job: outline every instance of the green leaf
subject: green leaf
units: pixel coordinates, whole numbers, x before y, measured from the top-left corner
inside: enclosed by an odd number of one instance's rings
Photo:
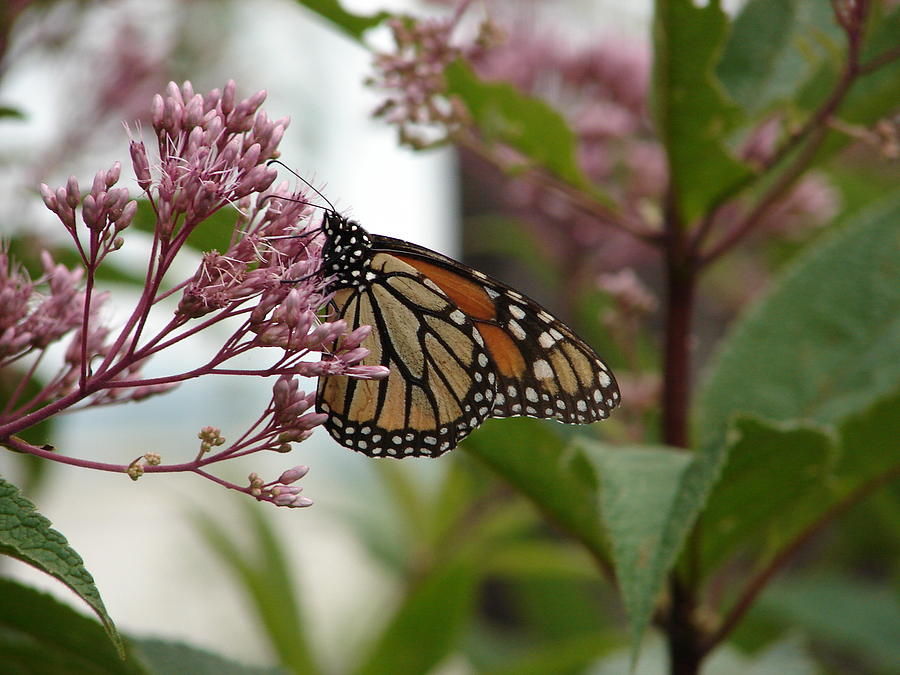
[[[489,573],[505,579],[542,579],[555,578],[593,580],[597,578],[596,566],[584,549],[573,544],[569,546],[564,545],[557,539],[549,541],[534,538],[525,540],[503,542],[494,549],[485,560],[485,567]]]
[[[229,206],[225,206],[209,216],[192,231],[186,242],[187,246],[198,252],[206,252],[212,250],[224,252],[229,248],[237,221],[237,213]],[[138,200],[138,208],[131,227],[153,236],[157,223],[156,215],[150,202],[146,200]]]
[[[713,74],[728,27],[728,20],[718,0],[710,0],[702,7],[689,0],[656,0],[654,25],[654,112],[658,133],[666,148],[671,185],[682,222],[691,223],[705,213],[718,196],[748,176],[749,169],[729,154],[724,144],[725,135],[740,121],[740,110],[725,98]]]
[[[0,119],[10,119],[25,120],[26,116],[20,109],[12,106],[0,105]]]
[[[900,455],[897,444],[900,433],[900,393],[900,389],[868,408],[846,418],[835,430],[783,423],[774,424],[755,418],[738,418],[730,434],[729,461],[710,498],[702,518],[704,535],[700,555],[701,571],[709,571],[727,555],[740,547],[746,561],[760,566],[767,563],[846,501],[860,498],[894,475],[900,475]]]
[[[365,32],[382,23],[385,19],[390,17],[389,13],[384,11],[369,15],[357,14],[346,11],[337,0],[297,0],[298,4],[306,7],[331,23],[349,36],[361,42]]]
[[[836,461],[837,449],[833,437],[821,428],[783,424],[773,425],[756,418],[740,417],[731,432],[732,441],[729,445],[729,460],[709,499],[702,517],[701,566],[705,569],[711,568],[739,545],[758,556],[769,558],[792,540],[820,511],[819,506],[830,502],[831,493],[827,481]]]
[[[853,655],[864,662],[888,672],[894,672],[900,660],[900,605],[896,594],[886,587],[835,576],[816,576],[802,579],[789,579],[775,583],[759,600],[758,611],[768,616],[774,615],[793,629],[799,628],[813,638]]]
[[[860,215],[834,235],[802,254],[762,301],[743,315],[723,343],[698,396],[699,434],[702,449],[723,448],[728,421],[740,414],[753,414],[774,421],[809,421],[827,425],[835,423],[895,390],[900,382],[900,244],[900,195],[895,195]]]
[[[610,542],[619,587],[628,616],[633,640],[633,657],[636,657],[641,638],[652,615],[667,575],[676,560],[688,531],[705,495],[693,485],[691,468],[698,460],[690,454],[673,448],[644,446],[628,447],[613,447],[582,440],[580,445],[595,468],[600,481],[599,506]]]
[[[540,99],[525,95],[508,82],[487,82],[482,80],[460,59],[446,67],[445,74],[449,94],[457,96],[464,102],[481,132],[488,141],[499,141],[507,144],[520,152],[528,159],[575,186],[589,188],[590,184],[577,162],[577,137],[561,114]],[[605,203],[612,203],[606,198]]]
[[[845,493],[856,488],[860,484],[870,481],[897,469],[900,462],[900,386],[896,391],[882,398],[869,407],[845,418],[838,429],[842,451],[834,471],[838,484],[837,489]]]
[[[302,614],[299,593],[295,587],[284,550],[279,539],[257,503],[245,503],[245,512],[251,535],[239,537],[237,542],[230,533],[234,530],[222,527],[217,520],[200,513],[195,515],[195,521],[209,544],[230,567],[233,574],[243,585],[245,591],[249,596],[281,664],[292,671],[312,674],[319,672],[310,644]],[[248,538],[252,545],[248,546]]]
[[[429,672],[447,656],[456,645],[472,610],[477,573],[473,562],[458,558],[433,570],[412,587],[364,662],[355,672],[359,675],[416,675]]]
[[[374,470],[384,483],[386,496],[393,504],[395,510],[412,539],[420,541],[428,535],[430,513],[427,508],[427,501],[418,489],[418,483],[414,474],[409,471],[409,467],[396,462],[375,462]]]
[[[17,487],[0,477],[0,552],[30,565],[54,577],[67,586],[88,604],[100,619],[110,639],[120,654],[124,656],[123,642],[111,618],[108,614],[91,575],[84,566],[82,558],[68,544],[64,536],[50,527],[50,521],[36,511],[34,504],[24,497]]]
[[[130,643],[143,662],[154,675],[182,675],[188,673],[192,675],[289,675],[289,671],[276,667],[250,666],[233,661],[205,650],[182,643],[172,642],[156,639],[130,639]]]
[[[484,462],[531,500],[548,520],[583,543],[595,558],[605,562],[608,558],[599,515],[596,506],[596,481],[592,467],[577,453],[563,451],[566,444],[553,425],[530,419],[520,418],[500,421],[490,420],[464,442],[463,447]]]
[[[68,606],[57,601],[51,596],[7,579],[0,578],[0,669],[5,673],[65,673],[69,675],[135,675],[147,672],[133,659],[124,660],[125,652],[121,642],[117,645],[119,651],[113,646],[99,623],[80,614]]]
[[[716,69],[716,74],[729,95],[749,113],[759,113],[779,102],[792,100],[798,88],[812,76],[818,67],[834,53],[843,40],[835,21],[831,4],[824,2],[808,2],[804,0],[751,0],[742,7],[736,18]]]

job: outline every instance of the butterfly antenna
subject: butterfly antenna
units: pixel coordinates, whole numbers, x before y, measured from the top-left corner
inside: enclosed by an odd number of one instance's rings
[[[267,165],[278,164],[287,170],[306,185],[328,204],[331,211],[336,213],[337,211],[335,207],[325,195],[299,174],[290,167],[277,159],[272,159],[267,162]],[[310,204],[312,206],[316,206],[311,204]]]

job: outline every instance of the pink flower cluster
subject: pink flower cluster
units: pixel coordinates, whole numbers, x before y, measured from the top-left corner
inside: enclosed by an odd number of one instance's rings
[[[469,117],[456,99],[447,96],[444,72],[448,65],[460,58],[473,59],[484,49],[498,40],[494,26],[488,21],[482,22],[473,40],[454,40],[460,22],[471,1],[463,0],[450,17],[418,20],[408,17],[391,19],[387,22],[395,44],[394,51],[376,54],[374,65],[377,74],[367,82],[385,92],[384,101],[373,114],[397,126],[400,142],[415,148],[423,148],[446,141],[449,134],[460,127]]]
[[[267,162],[274,157],[289,120],[270,120],[260,108],[265,92],[238,101],[233,82],[202,96],[189,84],[170,84],[165,95],[154,96],[151,117],[156,137],[157,158],[152,159],[142,139],[133,139],[130,147],[133,169],[145,199],[144,216],[155,224],[140,298],[123,325],[114,327],[102,323],[99,310],[109,293],[98,291],[97,269],[107,256],[123,246],[125,232],[139,212],[139,204],[118,186],[120,164],[96,174],[89,193],[83,196],[74,176],[57,189],[41,186],[42,198],[73,239],[83,267],[71,271],[43,254],[44,276],[32,282],[6,251],[0,252],[0,367],[31,363],[17,372],[22,382],[0,415],[0,441],[17,450],[84,467],[125,473],[135,479],[148,472],[190,471],[277,505],[306,506],[312,503],[292,484],[306,472],[287,472],[277,481],[238,486],[208,473],[211,464],[266,450],[284,453],[307,438],[326,416],[311,411],[316,395],[300,391],[298,376],[385,377],[383,367],[359,365],[369,352],[360,346],[370,330],[368,326],[349,332],[345,321],[323,322],[330,298],[320,271],[322,243],[319,230],[310,224],[312,209],[302,193],[282,184],[272,187],[277,175]],[[212,426],[201,431],[201,448],[192,462],[168,465],[152,452],[128,464],[107,464],[73,458],[25,443],[13,434],[65,410],[139,399],[170,389],[182,381],[210,374],[276,376],[271,402],[250,429],[230,443]],[[141,375],[141,366],[155,354],[225,321],[234,331],[216,353],[185,370],[150,379]],[[194,275],[176,284],[171,278],[173,263],[195,229],[223,207],[233,210],[235,223],[228,250],[205,252]],[[71,335],[61,371],[29,399],[24,393],[34,365],[50,344]],[[251,371],[229,366],[234,357],[259,348],[276,348],[270,367]],[[151,314],[170,311],[169,321],[156,333],[149,330]],[[163,301],[180,293],[174,309]]]
[[[0,251],[0,368],[5,366],[33,352],[44,349],[81,325],[84,303],[84,293],[81,287],[83,270],[71,270],[54,262],[48,252],[42,252],[43,276],[36,280],[30,280],[25,270],[11,260],[7,251]],[[40,294],[41,287],[46,287],[48,294]]]

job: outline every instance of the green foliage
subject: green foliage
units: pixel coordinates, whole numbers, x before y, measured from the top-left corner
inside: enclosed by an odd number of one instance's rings
[[[26,120],[26,115],[18,108],[4,105],[0,105],[0,119],[9,119]]]
[[[878,669],[885,673],[893,672],[900,661],[900,604],[895,593],[886,593],[883,586],[853,580],[847,577],[831,574],[809,576],[791,579],[774,584],[760,600],[759,612],[788,626],[802,629],[813,639],[828,644],[831,649],[851,655],[869,667]]]
[[[737,413],[752,413],[774,421],[807,420],[831,425],[893,391],[900,381],[900,284],[900,238],[895,227],[900,213],[900,197],[894,196],[855,218],[832,237],[797,260],[769,295],[737,323],[723,345],[698,398],[699,436],[703,449],[723,444],[730,419]]]
[[[747,177],[750,170],[731,155],[724,143],[727,134],[741,119],[742,111],[726,99],[712,73],[728,28],[728,22],[718,0],[712,0],[701,7],[689,0],[657,0],[654,23],[654,115],[659,136],[667,151],[669,172],[682,222],[692,223],[705,213],[721,194]]]
[[[381,23],[391,15],[384,11],[369,15],[364,15],[346,11],[337,0],[297,0],[298,3],[325,19],[348,36],[360,42],[365,32]]]
[[[716,75],[729,96],[750,114],[760,114],[776,104],[790,104],[798,87],[807,82],[822,62],[831,58],[842,41],[830,4],[825,2],[806,2],[802,0],[750,0],[741,9],[734,22],[716,69]]]
[[[131,652],[117,635],[114,644],[109,641],[108,628],[78,613],[49,596],[6,579],[0,578],[0,662],[4,673],[64,673],[74,675],[136,675],[148,672],[131,658],[124,660]],[[57,548],[55,542],[47,545],[52,548]],[[2,518],[7,520],[5,507]]]
[[[152,639],[125,639],[119,651],[112,645],[101,624],[80,614],[46,594],[5,579],[0,579],[0,661],[3,665],[3,672],[8,674],[61,673],[68,675],[174,675],[187,672],[197,675],[286,675],[282,669],[248,667],[199,649],[181,644]]]
[[[896,93],[900,87],[900,61],[893,59],[854,83],[846,98],[837,110],[837,116],[841,121],[863,127],[870,126],[881,118],[890,117],[896,113],[897,103]],[[805,85],[798,90],[795,99],[796,107],[805,114],[809,114],[824,102],[841,76],[843,66],[839,58],[831,58],[823,63]],[[897,35],[900,30],[900,8],[893,8],[888,15],[876,21],[872,21],[862,51],[862,64],[866,65],[897,47]],[[851,142],[853,138],[843,133],[831,133],[816,155],[815,164],[826,161]]]
[[[190,248],[200,253],[215,250],[223,252],[228,250],[236,224],[237,214],[230,208],[221,208],[203,221],[203,223],[191,232],[187,243]],[[152,204],[146,200],[139,200],[138,209],[131,227],[152,236],[157,226],[157,218]]]
[[[809,524],[811,512],[830,495],[828,479],[836,461],[837,448],[826,430],[810,426],[775,426],[754,418],[741,417],[732,428],[728,463],[706,506],[702,519],[702,564],[705,569],[715,569],[738,545],[756,556],[770,558],[779,551]]]
[[[575,673],[582,672],[619,645],[619,640],[608,634],[588,634],[565,638],[540,647],[527,650],[516,660],[503,666],[483,671],[485,675],[545,675],[549,673]]]
[[[547,103],[522,93],[510,83],[481,81],[464,62],[457,60],[445,70],[448,93],[459,97],[466,105],[481,133],[490,141],[501,141],[521,152],[529,162],[549,171],[575,186],[588,188],[589,182],[576,161],[576,136],[563,116]]]
[[[378,638],[370,653],[354,671],[358,675],[413,675],[428,672],[443,660],[455,646],[471,615],[476,578],[476,568],[472,561],[463,559],[452,559],[445,564],[440,564],[424,578],[414,582],[387,626]]]
[[[608,557],[595,497],[597,485],[593,470],[579,453],[564,452],[565,445],[552,424],[525,419],[499,421],[489,421],[478,432],[467,439],[463,447],[485,463],[532,501],[545,517],[561,529],[580,540],[599,561],[606,562]]]
[[[859,497],[858,491],[873,487],[893,476],[900,475],[900,455],[897,451],[897,440],[900,436],[900,394],[899,390],[858,414],[850,416],[836,429],[790,424],[773,424],[751,418],[739,418],[732,429],[728,464],[706,507],[703,517],[704,542],[701,551],[701,566],[713,570],[739,547],[744,557],[762,566],[845,502]]]
[[[677,557],[689,528],[705,496],[690,479],[691,455],[673,448],[655,448],[650,446],[612,447],[584,441],[581,446],[596,468],[600,481],[599,506],[610,541],[620,592],[628,614],[632,632],[635,658],[645,629],[653,613],[666,577]]]
[[[54,577],[67,586],[89,605],[101,620],[110,640],[118,651],[123,654],[123,644],[112,620],[109,616],[91,575],[84,566],[82,558],[71,548],[63,535],[50,527],[50,521],[38,513],[33,503],[23,496],[17,487],[0,477],[0,553],[24,562]]]
[[[187,673],[194,675],[288,675],[289,671],[275,667],[248,666],[222,657],[202,649],[181,643],[177,643],[154,639],[129,639],[134,652],[145,666],[148,673],[155,675],[180,675]]]

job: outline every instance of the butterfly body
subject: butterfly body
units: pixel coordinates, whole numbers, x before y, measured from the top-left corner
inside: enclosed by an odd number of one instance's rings
[[[329,210],[322,225],[325,236],[322,270],[329,277],[338,314],[353,328],[366,324],[374,329],[362,345],[371,351],[363,364],[388,366],[390,373],[385,380],[362,380],[343,377],[320,378],[316,409],[329,415],[325,428],[341,444],[374,457],[438,456],[451,449],[489,417],[531,416],[556,419],[566,423],[589,423],[605,418],[620,400],[613,374],[588,345],[535,302],[506,285],[452,259],[415,244],[367,232],[357,223]]]

